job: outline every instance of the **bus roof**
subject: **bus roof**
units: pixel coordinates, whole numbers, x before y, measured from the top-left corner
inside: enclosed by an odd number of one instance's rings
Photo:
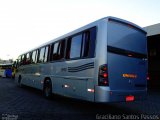
[[[0,66],[6,66],[13,65],[13,63],[9,63],[5,64],[0,64]]]

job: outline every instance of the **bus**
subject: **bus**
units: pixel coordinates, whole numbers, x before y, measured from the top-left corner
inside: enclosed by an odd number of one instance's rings
[[[125,20],[119,18],[113,17],[106,17],[93,22],[88,24],[71,32],[50,41],[46,43],[24,53],[19,56],[17,66],[18,66],[17,71],[15,78],[16,83],[20,86],[24,85],[32,87],[41,90],[46,98],[50,98],[52,95],[57,94],[63,96],[89,101],[96,102],[101,102],[105,103],[110,102],[130,102],[140,100],[145,100],[147,93],[147,43],[146,32],[140,27],[135,24]]]
[[[0,76],[3,77],[11,78],[12,76],[12,64],[0,64]]]
[[[15,60],[12,65],[12,79],[16,78],[15,77],[15,76],[17,69],[17,60]]]

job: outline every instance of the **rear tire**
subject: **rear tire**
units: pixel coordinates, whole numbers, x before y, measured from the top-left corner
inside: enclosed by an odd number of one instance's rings
[[[43,94],[45,98],[50,99],[52,96],[52,85],[51,80],[45,80],[43,90]]]
[[[18,86],[22,88],[23,86],[21,82],[21,76],[19,76],[18,79]]]

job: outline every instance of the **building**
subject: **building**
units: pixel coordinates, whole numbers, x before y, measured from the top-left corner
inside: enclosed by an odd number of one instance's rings
[[[158,24],[157,24],[145,27],[144,28],[147,32],[147,37],[148,53],[148,71],[150,79],[148,82],[149,83],[149,87],[160,87],[160,23]]]

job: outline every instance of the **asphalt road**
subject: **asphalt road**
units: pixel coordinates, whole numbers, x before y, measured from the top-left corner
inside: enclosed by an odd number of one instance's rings
[[[90,120],[99,119],[97,120],[104,119],[147,119],[145,120],[155,119],[160,120],[160,90],[149,90],[147,100],[143,101],[139,101],[126,103],[125,102],[121,103],[106,103],[108,104],[93,103],[79,100],[66,98],[56,95],[50,100],[45,99],[42,95],[41,91],[32,88],[26,87],[21,88],[16,85],[13,79],[1,78],[0,79],[0,119],[5,120],[60,120],[85,120],[92,119]]]

